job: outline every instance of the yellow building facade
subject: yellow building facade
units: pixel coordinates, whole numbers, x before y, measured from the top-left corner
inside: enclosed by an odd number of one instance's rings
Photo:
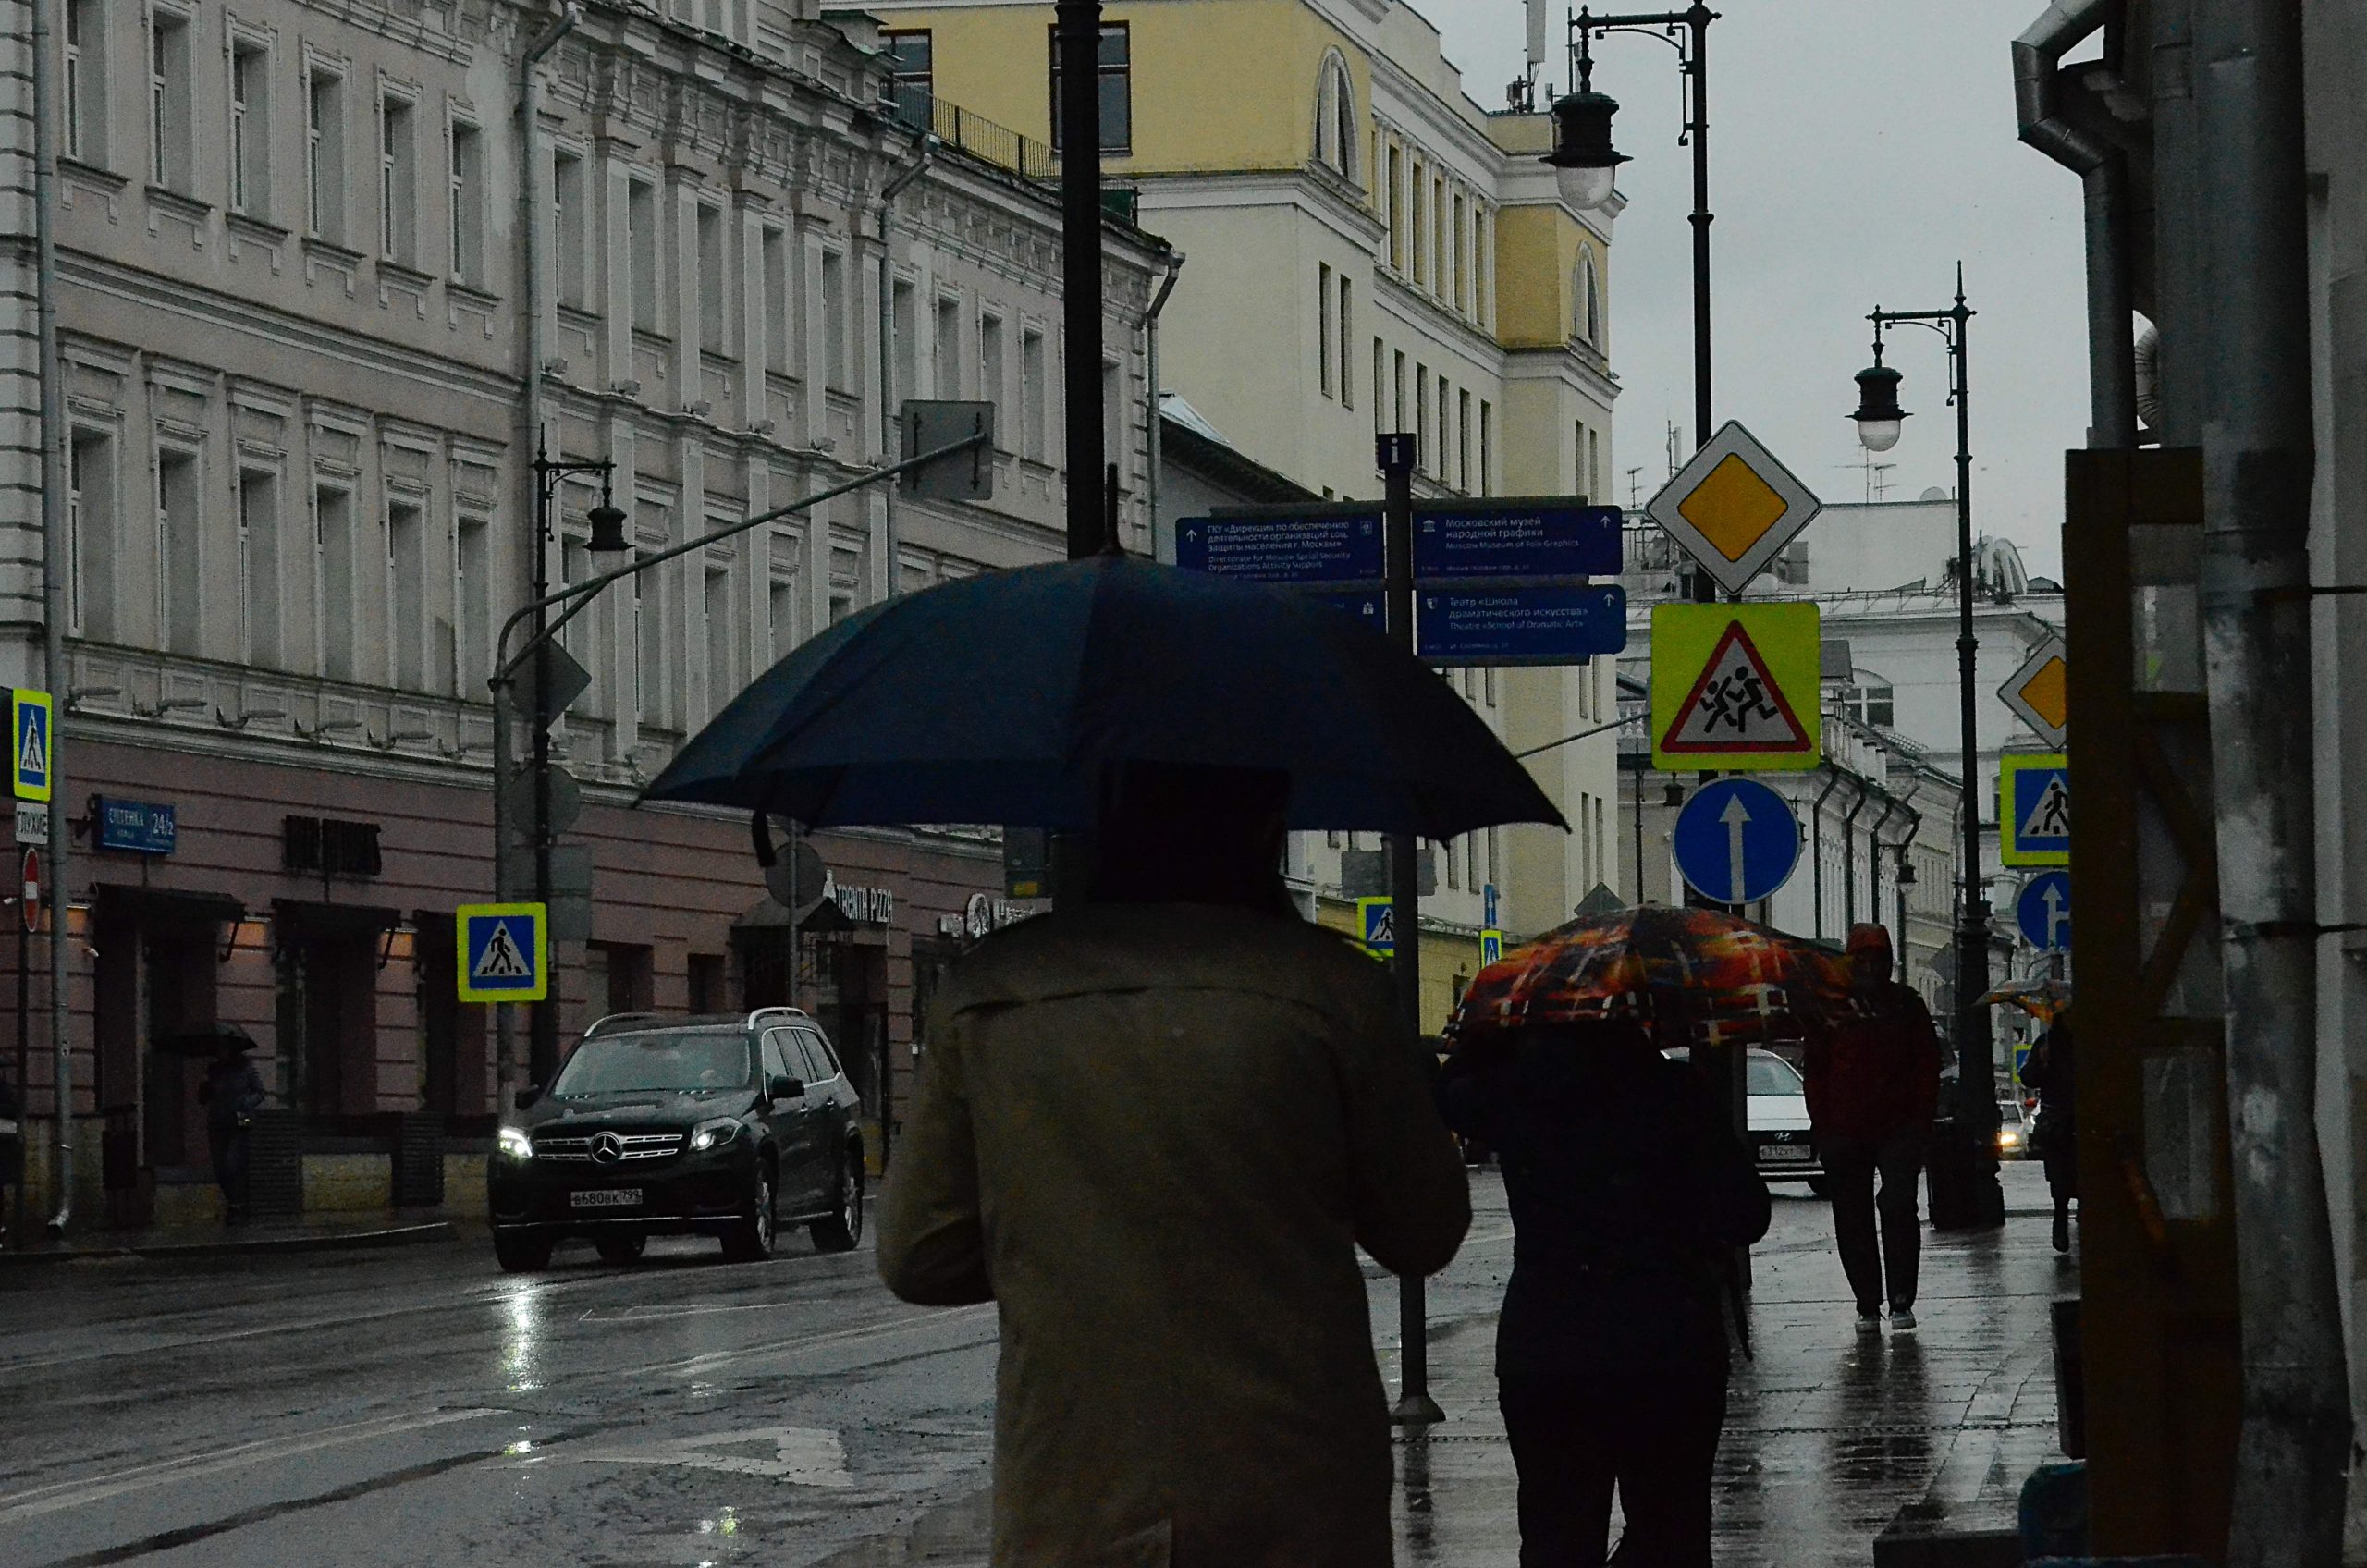
[[[1564,205],[1543,154],[1551,134],[1545,115],[1490,112],[1469,99],[1429,22],[1394,0],[1114,0],[1105,6],[1101,71],[1105,179],[1134,193],[1140,223],[1184,253],[1179,282],[1159,321],[1160,391],[1177,396],[1238,451],[1327,498],[1378,496],[1373,436],[1411,431],[1420,452],[1417,496],[1576,495],[1612,499],[1612,407],[1618,388],[1608,361],[1610,246],[1617,202],[1589,214]],[[1501,926],[1516,936],[1558,925],[1598,881],[1621,887],[1611,831],[1617,794],[1615,738],[1606,735],[1542,751],[1531,765],[1574,828],[1510,827],[1437,848],[1436,892],[1424,900],[1425,938],[1438,957],[1441,1017],[1458,971],[1473,974],[1492,888]],[[941,135],[951,107],[1056,144],[1051,4],[886,0],[876,6],[905,92],[933,100]],[[1617,717],[1610,659],[1585,667],[1445,672],[1515,749],[1540,746]],[[1328,924],[1348,921],[1346,860],[1379,846],[1371,835],[1314,836],[1292,858]]]

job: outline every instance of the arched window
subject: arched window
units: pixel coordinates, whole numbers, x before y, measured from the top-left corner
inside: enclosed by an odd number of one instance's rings
[[[1576,282],[1574,307],[1576,334],[1583,342],[1599,349],[1602,346],[1603,324],[1599,274],[1591,249],[1583,251]]]
[[[1336,50],[1327,56],[1319,76],[1314,145],[1319,162],[1352,182],[1356,179],[1355,158],[1360,145],[1354,84],[1343,58]]]

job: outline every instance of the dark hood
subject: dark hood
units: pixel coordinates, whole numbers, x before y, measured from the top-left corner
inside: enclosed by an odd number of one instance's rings
[[[572,1097],[546,1096],[514,1116],[513,1124],[529,1129],[552,1129],[562,1123],[570,1130],[597,1131],[607,1127],[640,1129],[687,1129],[711,1118],[742,1115],[757,1098],[753,1086],[698,1092],[640,1091]]]

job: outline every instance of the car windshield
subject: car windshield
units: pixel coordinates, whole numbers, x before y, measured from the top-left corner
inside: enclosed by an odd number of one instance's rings
[[[746,1037],[739,1033],[667,1034],[588,1038],[578,1046],[555,1080],[551,1093],[559,1097],[633,1092],[689,1092],[742,1088],[752,1083],[752,1049]]]
[[[1748,1060],[1748,1093],[1752,1096],[1802,1096],[1805,1093],[1804,1084],[1797,1072],[1780,1058],[1767,1053],[1753,1052]]]

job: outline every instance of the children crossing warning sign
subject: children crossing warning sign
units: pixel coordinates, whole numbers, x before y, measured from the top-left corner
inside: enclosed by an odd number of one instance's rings
[[[546,999],[548,985],[548,930],[546,906],[540,903],[463,906],[458,910],[459,999],[472,1002],[530,1002]]]
[[[1805,769],[1816,766],[1821,756],[1821,709],[1818,682],[1820,614],[1815,605],[1662,605],[1653,611],[1651,689],[1653,766],[1663,769]]]

